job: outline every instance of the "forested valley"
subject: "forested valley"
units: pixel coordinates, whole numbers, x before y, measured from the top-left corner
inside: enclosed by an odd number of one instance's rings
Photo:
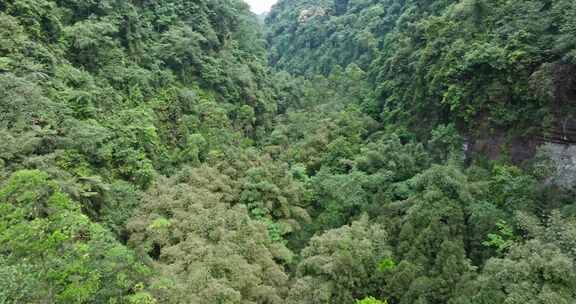
[[[575,304],[576,300],[576,4],[575,0],[280,0],[262,21],[242,0],[0,0],[0,304],[100,303],[113,304]]]

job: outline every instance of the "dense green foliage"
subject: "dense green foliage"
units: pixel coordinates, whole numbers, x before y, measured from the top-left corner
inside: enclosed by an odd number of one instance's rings
[[[176,175],[172,180],[159,179],[143,200],[134,217],[128,222],[127,226],[131,235],[128,243],[144,257],[152,259],[151,263],[160,276],[151,280],[151,288],[162,303],[281,303],[286,287],[287,276],[276,260],[282,261],[290,258],[285,247],[269,238],[265,224],[250,218],[245,205],[232,206],[226,199],[231,190],[229,186],[230,181],[213,170],[206,167]]]
[[[88,0],[0,0],[0,303],[217,304],[570,304],[576,302],[576,212],[572,157],[550,145],[534,158],[539,139],[561,126],[564,142],[576,116],[576,6],[572,0],[280,0],[266,19],[265,28],[241,0],[92,1]]]
[[[421,137],[427,137],[432,128],[440,124],[456,123],[463,134],[473,137],[489,132],[498,135],[505,133],[513,138],[539,134],[555,123],[561,110],[572,106],[568,103],[576,96],[573,88],[576,45],[575,18],[576,6],[572,0],[531,1],[467,0],[443,0],[431,1],[409,0],[337,0],[331,1],[283,0],[268,17],[271,61],[280,68],[299,74],[330,73],[338,66],[345,67],[353,63],[358,65],[370,75],[374,93],[366,106],[375,117],[388,125],[406,124]]]
[[[0,271],[2,275],[0,300],[4,303],[107,303],[111,301],[119,301],[127,303],[153,303],[151,296],[140,292],[143,280],[152,273],[148,268],[136,260],[135,256],[129,249],[122,245],[102,226],[91,222],[80,210],[80,206],[58,190],[57,184],[49,179],[46,174],[38,171],[20,171],[11,178],[0,191],[0,230],[1,258]],[[130,290],[138,292],[131,294]]]

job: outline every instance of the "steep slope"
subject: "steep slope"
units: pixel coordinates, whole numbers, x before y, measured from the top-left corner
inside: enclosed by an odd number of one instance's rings
[[[365,298],[357,303],[379,303],[381,298],[395,304],[518,303],[572,303],[576,295],[571,288],[576,281],[559,269],[574,270],[576,260],[561,244],[574,244],[573,225],[566,222],[574,219],[573,188],[554,187],[549,176],[555,169],[533,158],[537,146],[544,141],[571,142],[570,131],[574,114],[574,78],[567,75],[574,66],[574,22],[570,18],[576,7],[569,1],[327,1],[281,0],[267,18],[267,37],[272,67],[301,75],[314,82],[317,103],[296,105],[280,116],[272,141],[279,158],[298,161],[308,175],[305,179],[312,189],[312,223],[299,235],[305,244],[296,243],[295,248],[303,247],[288,303],[346,303]],[[367,214],[370,223],[365,230],[356,222]],[[372,239],[367,231],[383,228],[383,235]],[[529,160],[521,169],[512,165]],[[348,241],[351,229],[358,232]],[[558,126],[564,121],[566,132]],[[568,168],[571,160],[562,159]]]
[[[565,142],[574,142],[574,77],[570,76],[575,64],[574,15],[576,9],[572,1],[501,1],[479,0],[453,1],[326,1],[285,0],[279,2],[267,20],[270,28],[267,37],[270,47],[270,60],[276,67],[300,74],[321,73],[327,75],[338,65],[345,67],[353,62],[369,74],[375,93],[367,107],[382,123],[407,126],[422,138],[427,138],[431,130],[442,124],[455,124],[462,135],[468,138],[470,150],[486,154],[493,158],[508,154],[514,161],[521,161],[532,156],[535,148],[542,139]]]
[[[94,1],[90,0],[0,0],[0,303],[239,304],[511,304],[572,304],[576,298],[576,205],[570,149],[531,157],[540,139],[571,142],[574,88],[574,1],[424,0],[281,0],[266,19],[267,35],[241,0]],[[515,148],[523,154],[504,157]],[[513,162],[530,159],[519,167]]]
[[[254,259],[258,254],[239,253],[240,269],[231,276],[253,269],[242,284],[233,276],[228,283],[219,282],[224,274],[214,274],[214,282],[186,294],[195,300],[211,293],[208,302],[223,296],[237,302],[281,303],[285,277],[283,265],[272,258],[288,254],[282,244],[268,237],[268,230],[277,229],[277,221],[295,218],[290,212],[275,216],[262,212],[250,219],[251,211],[266,200],[280,200],[291,212],[297,208],[286,203],[282,195],[298,199],[301,186],[283,171],[284,166],[254,151],[254,143],[271,130],[278,100],[290,100],[265,64],[265,51],[258,22],[241,0],[202,1],[82,1],[6,0],[0,2],[0,200],[0,303],[152,303],[169,298],[174,304],[183,301],[177,288],[170,296],[164,296],[161,287],[148,285],[170,283],[179,286],[198,273],[183,268],[179,273],[163,273],[171,265],[169,244],[157,244],[154,250],[141,250],[148,242],[126,243],[145,232],[156,234],[164,228],[158,211],[148,205],[146,197],[155,197],[162,175],[174,175],[184,167],[212,166],[224,172],[220,178],[227,180],[232,194],[223,199],[213,184],[196,184],[197,198],[206,199],[206,205],[188,205],[199,201],[174,199],[184,208],[193,208],[238,221],[223,240],[190,229],[190,240],[203,243],[216,253],[243,244],[243,240],[228,240],[236,235],[262,236],[252,248],[268,256]],[[250,186],[268,178],[268,185],[280,184],[291,193],[270,192]],[[166,193],[151,201],[170,205]],[[200,259],[201,264],[213,264],[212,271],[217,271],[219,262]],[[168,192],[180,187],[192,187],[176,180]],[[268,285],[269,274],[277,274],[279,281]],[[151,221],[144,227],[127,224],[132,217],[131,223]],[[223,291],[209,292],[210,288],[223,285]],[[286,229],[298,223],[292,220],[282,226]],[[248,177],[247,168],[261,171]],[[243,202],[251,202],[251,209],[244,208]],[[257,276],[261,281],[247,283]],[[179,211],[174,205],[170,213]]]

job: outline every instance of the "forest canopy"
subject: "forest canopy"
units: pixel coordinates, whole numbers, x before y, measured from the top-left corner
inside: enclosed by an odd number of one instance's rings
[[[262,22],[242,0],[194,0],[128,1],[106,0],[0,0],[0,303],[213,304],[565,304],[576,303],[576,157],[576,2],[567,0],[280,0]]]

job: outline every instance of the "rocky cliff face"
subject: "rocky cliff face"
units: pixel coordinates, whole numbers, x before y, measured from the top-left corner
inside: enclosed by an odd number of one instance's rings
[[[548,181],[548,182],[562,187],[569,188],[576,186],[576,145],[570,145],[550,143],[542,146],[542,152],[549,160],[550,167],[554,172],[552,176]]]

